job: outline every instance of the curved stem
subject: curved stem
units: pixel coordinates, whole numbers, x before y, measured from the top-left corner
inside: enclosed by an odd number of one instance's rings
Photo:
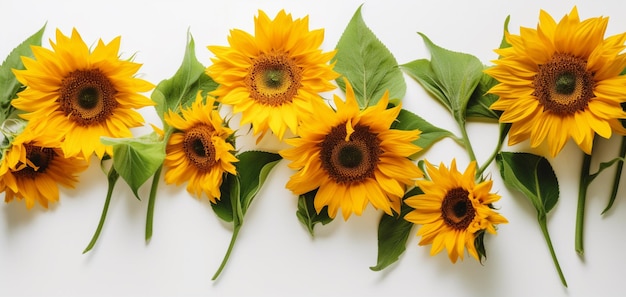
[[[235,243],[240,229],[242,225],[240,223],[239,225],[235,225],[231,239],[228,249],[218,269],[214,275],[213,274],[212,280],[216,280],[217,279],[227,263]]]
[[[462,134],[463,142],[464,146],[468,153],[471,161],[476,161],[476,157],[472,146],[467,132],[465,122],[463,121],[458,121],[459,126]]]
[[[502,145],[506,136],[507,135],[510,128],[510,124],[500,124],[499,127],[500,127],[499,132],[499,140],[497,145],[495,146],[494,150],[487,160],[484,163],[478,170],[476,176],[481,176],[482,174],[493,161],[499,152],[501,151]]]
[[[119,175],[116,170],[112,167],[108,174],[108,188],[104,206],[101,215],[97,228],[90,242],[83,252],[84,254],[91,250],[95,245],[98,239],[104,224],[110,203],[111,197],[112,197],[112,193]]]
[[[587,189],[590,183],[589,179],[589,175],[591,160],[591,155],[584,154],[581,169],[581,173],[579,183],[578,201],[577,210],[576,220],[575,247],[576,252],[580,255],[584,255],[583,240],[584,219],[586,199]]]
[[[544,216],[540,216],[538,219],[539,223],[546,242],[550,251],[553,262],[561,280],[562,284],[566,287],[568,286],[566,281],[555,253],[547,227],[547,224],[545,214]]]
[[[145,239],[147,243],[152,237],[153,223],[154,209],[157,191],[160,179],[162,168],[162,164],[155,172],[153,176],[148,204],[146,220]]]

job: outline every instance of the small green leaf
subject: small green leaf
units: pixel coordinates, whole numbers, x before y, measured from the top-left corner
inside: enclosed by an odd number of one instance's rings
[[[139,198],[138,194],[138,190],[141,185],[157,171],[162,164],[165,157],[165,142],[159,138],[155,132],[141,137],[131,138],[114,138],[102,137],[101,142],[106,145],[113,145],[113,164],[115,169],[130,187],[137,198]]]
[[[11,105],[11,100],[15,98],[17,93],[21,89],[22,84],[18,82],[12,70],[13,69],[21,70],[25,69],[21,57],[23,56],[32,58],[33,54],[31,48],[32,45],[39,46],[41,45],[42,38],[46,25],[43,26],[43,27],[24,41],[10,52],[10,53],[0,66],[0,123],[9,117],[13,109]]]
[[[157,115],[162,119],[165,127],[164,115],[168,110],[177,111],[182,107],[186,106],[195,100],[198,91],[206,92],[216,88],[216,84],[210,77],[205,74],[205,67],[197,60],[195,52],[195,43],[191,33],[188,33],[188,40],[182,64],[172,78],[161,81],[152,92],[151,98],[156,104]]]
[[[543,157],[528,153],[521,153],[501,152],[496,159],[505,184],[522,192],[529,198],[539,214],[547,214],[556,204],[558,200],[559,192],[558,180],[548,160]]]
[[[375,105],[388,89],[390,99],[400,99],[404,97],[406,90],[406,85],[402,73],[397,66],[397,61],[391,53],[366,25],[362,18],[360,5],[342,35],[336,47],[337,53],[333,59],[335,63],[334,70],[346,77],[351,84],[355,92],[356,98],[361,108]],[[336,81],[340,88],[345,92],[345,82],[339,77]]]
[[[314,228],[316,224],[320,223],[324,226],[334,220],[330,218],[327,211],[327,207],[323,208],[320,213],[317,213],[314,206],[314,200],[317,190],[315,190],[299,196],[298,201],[298,209],[296,213],[299,220],[307,229],[312,236],[314,236]]]
[[[464,121],[467,105],[470,98],[476,87],[481,79],[483,67],[482,63],[474,56],[464,53],[454,52],[440,47],[436,45],[422,33],[419,33],[422,37],[427,47],[431,53],[431,61],[430,65],[436,79],[437,84],[442,92],[445,96],[445,102],[441,102],[449,108],[457,122]]]
[[[423,152],[436,142],[445,137],[455,137],[452,133],[444,129],[439,128],[429,123],[425,120],[417,115],[409,111],[402,109],[391,128],[402,130],[411,130],[418,129],[422,132],[417,140],[412,142],[423,149],[418,154]]]
[[[399,216],[390,216],[386,214],[383,214],[379,223],[378,232],[378,250],[377,265],[370,267],[371,270],[376,271],[381,271],[398,260],[400,255],[406,250],[406,243],[413,227],[414,224],[404,219],[405,215],[412,211],[412,208],[403,203],[401,208],[401,212]],[[420,188],[416,187],[406,193],[403,199],[416,195],[423,194]]]
[[[503,31],[504,31],[501,42],[500,46],[501,50],[503,48],[507,48],[512,46],[511,44],[507,42],[506,38],[506,34],[508,31],[508,27],[510,20],[510,16],[511,15],[507,16],[504,23],[504,27]]]
[[[474,245],[477,252],[478,256],[480,262],[483,263],[483,261],[486,257],[486,251],[484,243],[485,230],[484,229],[477,232],[475,237],[474,244]]]
[[[478,118],[498,120],[502,111],[495,111],[489,108],[494,102],[498,100],[498,96],[496,95],[487,93],[492,87],[498,84],[497,80],[487,74],[483,73],[479,82],[471,97],[467,107],[466,114],[466,118]]]
[[[591,183],[601,172],[617,163],[620,164],[617,162],[622,162],[625,160],[624,159],[620,157],[618,157],[606,162],[602,162],[599,166],[599,167],[598,171],[590,175],[589,176],[589,183]]]
[[[615,201],[619,187],[621,179],[622,172],[624,164],[624,158],[626,158],[626,136],[622,136],[619,157],[623,159],[617,163],[616,170],[614,177],[613,182],[611,193],[608,204],[602,212],[604,214],[611,209]]]

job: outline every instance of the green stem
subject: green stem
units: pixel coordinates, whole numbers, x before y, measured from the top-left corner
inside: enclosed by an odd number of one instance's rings
[[[217,279],[227,263],[235,243],[241,227],[243,225],[239,224],[234,226],[234,228],[230,243],[227,251],[218,269],[212,278],[212,280],[216,280]]]
[[[154,209],[157,191],[160,179],[162,168],[162,164],[155,172],[153,176],[148,204],[146,220],[145,239],[147,243],[151,239],[153,231],[153,223]]]
[[[541,215],[538,219],[539,224],[551,254],[553,262],[561,280],[562,284],[566,287],[568,286],[566,281],[555,253],[547,227],[547,223],[545,215]]]
[[[586,199],[587,189],[590,183],[589,176],[591,160],[591,155],[584,154],[581,169],[581,173],[579,183],[578,201],[577,210],[576,220],[575,247],[576,252],[580,255],[584,255],[583,240],[584,219]]]
[[[616,167],[616,172],[614,177],[611,195],[608,203],[606,207],[601,213],[604,214],[612,207],[617,195],[618,190],[621,178],[624,162],[624,160],[619,160]],[[622,137],[620,152],[619,157],[623,159],[626,155],[626,136]]]
[[[482,166],[478,169],[476,177],[477,176],[481,176],[482,174],[493,161],[497,155],[501,150],[502,145],[506,136],[507,135],[510,128],[510,125],[506,124],[500,124],[499,127],[500,127],[499,132],[499,140],[492,153]]]
[[[110,203],[111,197],[112,197],[112,193],[119,175],[115,169],[112,166],[108,174],[108,188],[104,206],[101,215],[97,228],[90,242],[83,252],[84,254],[91,250],[95,245],[98,239],[104,224]]]
[[[476,157],[472,146],[466,129],[465,121],[463,120],[462,120],[457,121],[457,122],[461,131],[464,145],[466,150],[468,153],[471,161],[476,161]]]

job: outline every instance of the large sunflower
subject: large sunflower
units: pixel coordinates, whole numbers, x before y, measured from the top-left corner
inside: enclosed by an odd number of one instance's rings
[[[36,202],[46,208],[49,202],[55,202],[59,200],[59,193],[58,184],[72,189],[78,181],[77,174],[87,168],[87,164],[82,159],[71,157],[65,158],[60,146],[60,137],[56,137],[43,133],[43,127],[36,127],[28,124],[24,131],[14,138],[11,144],[2,154],[2,159],[0,163],[0,192],[5,192],[5,201],[8,202],[14,199],[25,200],[27,208],[32,208]]]
[[[500,82],[488,92],[500,97],[490,108],[503,111],[499,121],[512,124],[509,137],[509,146],[530,139],[531,148],[546,143],[552,156],[556,156],[564,146],[570,136],[586,154],[591,154],[593,138],[596,133],[605,138],[609,138],[614,131],[624,134],[626,130],[621,126],[619,119],[626,118],[626,114],[619,105],[626,100],[626,77],[619,74],[626,66],[626,55],[622,53],[626,39],[626,33],[616,35],[603,39],[609,18],[599,17],[580,21],[576,7],[558,23],[545,11],[541,11],[537,29],[521,28],[520,35],[507,34],[506,39],[512,47],[495,50],[501,57],[493,63],[497,65],[485,71]]]
[[[260,133],[265,134],[269,128],[281,140],[287,129],[296,134],[298,123],[313,110],[311,101],[321,101],[319,93],[331,90],[336,87],[329,82],[339,76],[328,63],[336,52],[323,53],[320,48],[325,32],[321,29],[309,31],[308,18],[292,20],[292,16],[281,10],[273,21],[262,11],[259,11],[259,16],[255,20],[255,37],[238,29],[231,30],[228,40],[231,47],[217,46],[209,46],[208,49],[214,53],[213,64],[207,68],[207,72],[220,86],[211,94],[218,97],[219,102],[232,105],[235,113],[242,113],[241,124],[252,123],[255,134]]]
[[[455,159],[448,170],[442,162],[438,169],[427,161],[425,163],[430,180],[420,180],[416,182],[424,193],[405,199],[405,203],[415,209],[405,216],[406,220],[416,224],[422,225],[417,234],[422,236],[419,245],[432,244],[431,255],[435,255],[446,248],[451,261],[455,263],[459,257],[463,260],[465,247],[471,256],[480,261],[475,244],[476,234],[485,230],[492,234],[496,234],[495,225],[508,222],[505,218],[493,210],[490,205],[500,199],[499,195],[490,192],[492,185],[492,180],[487,180],[476,184],[474,180],[476,168],[476,162],[471,162],[463,174],[457,171]]]
[[[61,146],[65,155],[69,157],[76,156],[89,158],[93,152],[101,159],[105,153],[112,155],[112,147],[101,144],[100,136],[117,137],[132,137],[129,127],[136,127],[142,125],[143,119],[141,115],[132,109],[153,105],[152,101],[138,93],[148,91],[154,87],[150,82],[133,77],[141,65],[130,61],[119,60],[118,55],[120,44],[120,37],[116,38],[108,44],[104,44],[100,39],[92,53],[74,28],[69,38],[56,30],[56,43],[50,41],[52,50],[37,46],[32,48],[34,59],[22,57],[26,70],[14,70],[17,79],[27,87],[12,103],[14,107],[26,112],[22,117],[43,126],[49,127],[51,133],[57,133],[65,136]]]
[[[391,215],[392,209],[399,213],[402,196],[405,191],[405,185],[413,185],[416,179],[422,176],[421,170],[407,158],[421,149],[411,142],[419,138],[420,130],[404,131],[389,128],[401,109],[400,105],[386,110],[389,98],[387,92],[376,105],[360,111],[351,85],[346,82],[346,102],[335,96],[336,112],[327,105],[322,103],[316,104],[314,108],[315,116],[303,122],[299,130],[299,138],[289,139],[285,142],[295,147],[279,152],[283,157],[292,161],[288,167],[299,171],[289,179],[286,187],[298,195],[318,189],[314,201],[315,208],[318,213],[327,205],[329,216],[334,218],[340,207],[345,221],[353,213],[359,216],[369,203]]]
[[[166,150],[166,157],[164,163],[167,169],[164,181],[178,185],[184,182],[188,182],[187,191],[198,197],[205,193],[212,203],[216,203],[216,199],[221,199],[220,186],[225,172],[236,174],[236,169],[233,163],[239,161],[231,152],[235,150],[232,144],[227,141],[233,135],[233,131],[224,125],[221,116],[214,107],[215,98],[208,96],[206,104],[202,102],[202,98],[199,93],[197,98],[190,108],[182,110],[182,116],[169,110],[165,117],[165,121],[176,130],[169,139]]]

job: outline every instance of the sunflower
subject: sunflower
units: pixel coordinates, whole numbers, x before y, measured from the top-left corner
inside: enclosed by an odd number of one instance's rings
[[[87,168],[87,164],[81,159],[73,157],[65,158],[60,146],[60,137],[56,137],[43,133],[43,127],[29,124],[20,134],[15,137],[10,145],[3,153],[0,163],[0,192],[5,192],[5,201],[9,202],[16,198],[20,200],[25,200],[27,208],[32,208],[36,201],[42,206],[47,208],[49,202],[55,202],[59,200],[59,193],[58,184],[72,189],[78,181],[77,174]]]
[[[14,107],[26,112],[22,117],[41,126],[53,127],[50,132],[65,136],[61,146],[66,157],[78,156],[87,159],[94,153],[101,159],[105,153],[112,155],[112,147],[101,144],[100,137],[132,137],[130,127],[142,126],[143,120],[142,116],[132,109],[152,105],[152,101],[138,93],[148,91],[154,87],[151,83],[133,76],[142,65],[129,61],[117,59],[120,45],[120,37],[116,38],[108,44],[104,44],[100,39],[92,53],[74,28],[69,38],[56,30],[56,44],[50,40],[52,50],[37,46],[32,47],[34,58],[22,57],[26,70],[14,70],[16,77],[26,87],[12,103]]]
[[[241,30],[232,30],[228,40],[231,47],[217,46],[207,47],[216,57],[211,59],[213,63],[206,71],[220,86],[212,93],[222,103],[232,105],[235,113],[242,113],[241,124],[251,123],[255,134],[261,133],[261,137],[270,129],[281,140],[287,129],[296,134],[299,122],[312,111],[312,101],[322,101],[318,93],[332,90],[336,87],[330,82],[339,76],[328,63],[334,55],[335,51],[323,53],[319,48],[323,40],[324,33],[322,29],[308,31],[308,18],[292,20],[292,16],[281,10],[272,21],[263,11],[259,11],[259,16],[255,20],[255,37]]]
[[[442,163],[438,169],[425,160],[427,173],[431,180],[420,180],[416,182],[424,193],[405,199],[405,203],[415,209],[405,216],[405,220],[422,226],[418,231],[417,235],[422,237],[418,245],[432,244],[431,255],[435,255],[446,248],[451,261],[455,263],[459,257],[463,260],[465,247],[468,253],[480,261],[475,244],[476,234],[480,232],[486,231],[492,234],[496,233],[495,225],[508,222],[504,217],[492,210],[491,204],[499,200],[500,196],[490,192],[492,185],[492,180],[487,180],[476,184],[474,180],[476,168],[476,162],[471,162],[463,174],[457,170],[454,158],[449,169]]]
[[[334,101],[337,108],[336,112],[327,105],[322,103],[314,105],[315,117],[303,122],[299,130],[299,138],[287,139],[286,142],[294,147],[280,152],[283,157],[292,161],[288,167],[299,171],[291,176],[286,186],[297,196],[318,189],[314,199],[315,208],[318,213],[327,205],[329,217],[334,218],[340,206],[345,221],[353,213],[359,216],[369,203],[391,215],[393,210],[399,212],[402,197],[405,191],[405,185],[413,185],[416,179],[422,176],[421,170],[407,158],[421,149],[411,142],[419,138],[420,130],[406,131],[389,129],[401,109],[400,105],[386,110],[389,99],[387,91],[376,105],[360,111],[351,85],[346,82],[346,103],[334,95]]]
[[[626,101],[626,76],[620,75],[621,71],[626,68],[626,55],[621,53],[625,48],[626,32],[603,39],[609,18],[599,17],[580,21],[576,7],[557,24],[548,13],[541,11],[537,29],[521,28],[520,36],[506,33],[506,39],[511,47],[495,50],[501,58],[493,62],[497,65],[485,71],[499,81],[489,92],[498,95],[499,99],[491,105],[491,109],[503,111],[499,122],[512,124],[509,137],[509,146],[530,139],[530,147],[537,147],[545,142],[552,156],[556,156],[571,137],[586,154],[591,154],[593,139],[596,134],[608,139],[614,131],[622,134],[626,133],[619,120],[626,118],[626,114],[620,104]]]
[[[165,117],[165,121],[176,130],[169,139],[166,149],[166,156],[164,164],[167,168],[165,179],[166,183],[174,183],[178,185],[184,182],[188,182],[187,191],[198,197],[205,193],[213,204],[216,200],[221,198],[220,187],[225,172],[236,174],[236,169],[233,163],[239,161],[231,152],[235,150],[232,144],[227,141],[233,136],[233,131],[224,125],[221,116],[214,107],[215,98],[208,96],[206,104],[202,102],[202,98],[199,93],[196,100],[189,109],[182,109],[182,116],[169,110]]]

